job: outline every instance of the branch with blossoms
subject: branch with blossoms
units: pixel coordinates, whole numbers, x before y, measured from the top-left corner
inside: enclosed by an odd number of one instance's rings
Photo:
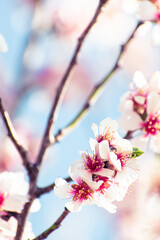
[[[34,163],[29,159],[27,151],[20,142],[8,114],[0,100],[0,111],[9,136],[11,140],[14,144],[22,159],[23,164],[29,176],[29,187],[24,180],[24,175],[19,173],[19,180],[14,173],[5,173],[0,176],[0,182],[9,177],[10,186],[19,185],[17,181],[21,182],[21,186],[14,191],[6,185],[7,191],[0,193],[0,204],[2,205],[1,220],[5,229],[9,228],[8,238],[17,240],[28,239],[40,240],[45,239],[54,231],[59,228],[61,224],[70,212],[75,212],[80,211],[83,205],[93,204],[102,207],[111,213],[115,213],[117,208],[114,202],[123,200],[131,184],[137,180],[139,167],[137,158],[143,153],[139,148],[131,144],[130,139],[135,139],[135,132],[139,138],[147,140],[147,144],[151,144],[153,151],[158,152],[159,147],[157,143],[159,139],[160,125],[160,97],[159,72],[154,74],[148,84],[141,72],[136,72],[134,76],[133,83],[130,92],[123,97],[120,104],[120,111],[122,111],[122,115],[119,120],[119,124],[126,132],[124,139],[117,133],[118,127],[117,123],[109,118],[104,119],[99,126],[92,124],[92,128],[95,138],[89,140],[92,154],[88,151],[81,153],[80,159],[73,163],[69,169],[69,176],[65,179],[57,178],[53,184],[42,188],[38,187],[37,182],[42,162],[49,147],[60,141],[77,126],[97,99],[103,90],[106,83],[111,77],[120,67],[121,56],[126,50],[136,31],[146,20],[139,20],[135,28],[128,39],[125,44],[121,45],[117,59],[114,65],[106,77],[95,86],[86,100],[84,105],[77,115],[70,123],[53,135],[53,129],[54,129],[59,109],[69,82],[70,75],[78,59],[79,53],[88,34],[95,23],[103,7],[107,0],[100,0],[94,15],[89,24],[82,33],[77,43],[73,56],[63,77],[58,87],[48,120],[38,155]],[[27,218],[30,211],[34,211],[34,206],[37,198],[46,193],[50,192],[54,188],[55,195],[63,199],[71,199],[65,205],[65,209],[58,219],[46,230],[37,237],[33,236]],[[157,10],[157,0],[154,6]],[[74,181],[73,185],[68,183]],[[0,233],[4,239],[3,233]],[[15,227],[13,232],[12,226]]]
[[[63,199],[67,198],[71,198],[71,201],[67,202],[65,206],[65,210],[55,223],[51,225],[52,226],[33,240],[41,240],[46,238],[51,233],[57,229],[69,213],[70,212],[76,212],[81,211],[82,205],[95,204],[100,207],[102,207],[111,213],[116,213],[116,207],[113,203],[113,201],[122,201],[130,185],[137,179],[138,163],[136,157],[140,156],[143,153],[137,148],[133,148],[129,141],[120,137],[117,131],[117,122],[107,118],[100,123],[98,134],[98,126],[94,123],[92,127],[95,137],[95,139],[90,138],[90,144],[93,154],[89,154],[88,152],[83,152],[81,155],[81,159],[73,163],[69,169],[69,174],[71,178],[75,183],[71,185],[65,180],[61,178],[56,179],[54,189],[56,195]]]

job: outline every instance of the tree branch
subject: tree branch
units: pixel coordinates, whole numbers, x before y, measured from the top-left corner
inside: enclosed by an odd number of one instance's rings
[[[60,141],[67,135],[76,127],[77,127],[81,120],[84,118],[91,107],[104,90],[104,87],[109,80],[116,71],[116,70],[120,68],[119,65],[119,61],[122,55],[125,51],[128,45],[133,38],[135,33],[139,26],[140,26],[144,23],[143,21],[139,21],[136,26],[134,30],[124,45],[121,46],[120,49],[116,62],[113,67],[110,71],[106,76],[106,77],[99,82],[93,89],[87,99],[82,108],[75,118],[67,125],[62,129],[61,129],[57,132],[53,138],[52,143],[53,144]]]
[[[84,42],[84,41],[88,34],[91,29],[96,22],[98,17],[101,12],[101,10],[104,5],[108,0],[100,0],[97,8],[93,17],[88,25],[79,38],[74,52],[70,62],[66,71],[63,77],[57,90],[55,98],[49,117],[47,125],[42,142],[41,149],[40,147],[40,152],[37,159],[37,166],[41,166],[40,165],[43,159],[44,154],[49,145],[51,145],[51,141],[52,137],[51,134],[51,129],[56,119],[61,102],[64,96],[64,94],[69,83],[69,77],[77,61],[78,55]]]
[[[58,109],[63,98],[66,89],[69,82],[69,77],[73,68],[75,65],[80,51],[84,41],[89,32],[93,26],[96,22],[101,10],[104,5],[108,0],[100,0],[98,6],[92,19],[89,24],[83,32],[79,39],[74,52],[73,56],[63,77],[57,90],[55,100],[54,100],[48,120],[47,126],[43,137],[40,149],[35,165],[31,168],[30,187],[29,194],[30,198],[30,202],[26,203],[22,212],[19,216],[18,221],[17,233],[16,234],[15,240],[20,240],[22,236],[25,224],[29,211],[29,210],[37,192],[37,180],[39,172],[39,168],[41,164],[45,153],[47,149],[51,144],[51,129],[56,119],[56,115],[58,114]],[[55,223],[56,226],[59,226],[61,221],[62,221],[65,214],[68,215],[68,210],[65,210],[63,214],[60,217]]]
[[[22,159],[23,163],[23,164],[25,168],[28,172],[29,176],[30,176],[31,169],[31,165],[29,159],[27,151],[22,145],[19,140],[17,134],[11,121],[8,113],[4,108],[2,102],[1,98],[0,101],[0,110],[2,117],[4,123],[8,132],[8,136],[11,140],[15,146]]]
[[[42,240],[47,238],[50,234],[61,226],[61,224],[66,217],[67,217],[70,212],[66,207],[65,209],[58,219],[55,221],[55,223],[51,225],[48,229],[41,234],[32,240]]]

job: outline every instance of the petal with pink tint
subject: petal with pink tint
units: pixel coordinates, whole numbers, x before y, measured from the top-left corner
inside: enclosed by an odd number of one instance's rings
[[[138,104],[143,105],[144,104],[146,99],[144,98],[146,97],[140,96],[135,96],[134,99]]]
[[[108,159],[109,154],[110,150],[109,148],[109,144],[107,140],[103,140],[103,141],[99,143],[99,154],[102,159]]]
[[[81,159],[77,160],[74,162],[72,164],[69,168],[68,173],[71,178],[75,181],[76,181],[76,180],[79,176],[79,169],[85,168],[84,167],[83,161],[87,160],[86,159],[86,153],[82,153],[81,155]]]
[[[3,205],[3,209],[7,210],[5,211],[17,212],[21,212],[21,209],[22,211],[24,205],[28,200],[27,196],[17,195],[11,195],[9,196],[4,200]]]
[[[126,131],[130,131],[128,130],[133,131],[139,129],[140,129],[141,126],[140,125],[142,121],[142,120],[138,114],[132,111],[133,112],[130,112],[126,113],[124,111],[118,121],[119,125]]]
[[[160,111],[160,96],[159,94],[155,92],[151,92],[148,96],[147,112],[149,114],[147,115],[154,114],[159,111]]]
[[[117,161],[117,155],[113,152],[110,153],[110,158],[109,162],[114,166],[115,170],[120,171],[121,171],[121,163],[118,159]]]
[[[89,187],[93,188],[93,189],[97,190],[103,182],[104,181],[99,180],[101,181],[96,182],[92,180],[92,174],[88,172],[88,171],[84,169],[80,169],[79,172],[79,177],[89,185]]]

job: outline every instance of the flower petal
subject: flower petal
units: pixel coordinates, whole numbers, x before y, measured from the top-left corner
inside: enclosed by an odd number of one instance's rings
[[[7,211],[16,212],[21,212],[21,211],[23,208],[24,204],[28,201],[28,197],[27,196],[15,195],[11,195],[9,196],[4,200],[3,205],[3,209]]]
[[[116,121],[109,118],[104,119],[100,124],[99,127],[100,135],[104,135],[105,132],[109,130],[107,129],[111,129],[111,131],[117,131],[118,127],[118,125]]]
[[[134,85],[135,83],[136,88],[141,89],[145,88],[148,84],[145,78],[143,73],[140,71],[136,71],[134,74],[133,79]]]
[[[116,149],[117,147],[117,152],[121,153],[125,153],[128,154],[132,153],[133,149],[131,144],[130,141],[129,141],[126,139],[122,139],[118,141],[117,140]]]
[[[92,130],[96,138],[98,137],[98,127],[94,122],[91,127]]]
[[[118,122],[121,127],[126,131],[130,131],[129,130],[133,131],[137,129],[140,129],[140,124],[142,121],[139,115],[136,113],[132,111],[133,112],[127,112],[129,113],[123,112],[123,113],[119,119]]]
[[[147,112],[149,115],[152,114],[154,114],[158,111],[160,111],[160,96],[159,94],[155,92],[151,92],[148,96]]]
[[[98,175],[104,176],[107,177],[113,177],[114,173],[114,171],[106,168],[101,169],[103,170],[98,171]]]
[[[84,169],[80,169],[79,172],[79,177],[84,181],[91,187],[89,188],[92,188],[96,190],[98,189],[103,182],[104,181],[99,180],[101,181],[96,182],[92,180],[92,173],[90,173],[86,170]]]
[[[109,154],[110,150],[109,148],[109,144],[107,140],[103,140],[103,141],[99,143],[99,154],[102,159],[108,159]]]
[[[102,207],[106,210],[111,213],[115,213],[117,209],[117,206],[116,206],[109,201],[110,200],[101,195],[98,200],[97,202],[97,206]]]
[[[55,195],[63,199],[67,198],[71,196],[70,192],[72,189],[70,185],[65,180],[61,178],[57,178],[55,181],[55,185],[54,190]]]
[[[76,202],[72,202],[74,201],[70,202],[67,202],[65,205],[66,208],[71,212],[79,212],[80,211],[82,207],[80,203]]]
[[[91,138],[90,137],[89,143],[92,151],[95,153],[95,147],[97,143],[97,141],[95,139]]]
[[[77,160],[74,162],[72,164],[69,168],[68,173],[71,178],[75,181],[76,181],[76,180],[79,176],[79,169],[84,168],[83,161],[87,160],[86,159],[86,154],[85,152],[81,154],[81,159]]]
[[[115,181],[119,183],[122,186],[128,186],[132,183],[137,179],[137,172],[134,170],[128,167],[126,167],[122,170],[124,171],[118,172],[117,173],[117,174],[115,178]]]
[[[121,171],[121,164],[120,160],[117,160],[117,155],[113,152],[110,153],[110,158],[109,162],[114,166],[115,170]]]

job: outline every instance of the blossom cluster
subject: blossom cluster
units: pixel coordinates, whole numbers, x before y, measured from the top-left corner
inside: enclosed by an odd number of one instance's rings
[[[23,173],[21,172],[4,172],[0,174],[0,239],[3,240],[13,240],[15,236],[18,222],[17,221],[17,216],[22,210],[25,203],[29,201],[28,194],[28,190],[29,186],[27,182],[25,181],[25,177]],[[29,223],[28,221],[25,227],[22,239],[27,240],[29,236],[31,239],[35,236],[33,235],[30,221]],[[33,206],[31,211],[36,211],[39,207],[39,203],[35,202],[34,206]]]
[[[92,129],[94,133],[95,137],[90,139],[90,146],[93,153],[83,152],[81,154],[81,158],[72,164],[69,169],[69,174],[72,179],[77,183],[71,185],[62,178],[57,178],[55,182],[54,192],[58,196],[64,199],[67,198],[71,198],[72,200],[66,203],[66,208],[70,211],[78,211],[81,209],[82,205],[95,204],[100,207],[104,208],[108,211],[112,213],[116,212],[116,207],[112,202],[116,200],[119,201],[123,200],[124,196],[125,196],[129,186],[137,179],[138,171],[138,160],[135,158],[139,156],[143,153],[137,148],[133,148],[130,142],[126,139],[121,138],[117,131],[118,127],[117,122],[108,118],[106,118],[99,124],[99,130],[97,124],[92,124]]]
[[[140,136],[140,139],[145,137],[148,143],[149,138],[150,140],[151,147],[154,152],[160,152],[160,146],[159,142],[160,138],[160,72],[155,72],[148,83],[141,72],[136,72],[133,78],[133,82],[131,85],[131,90],[124,94],[121,100],[120,106],[120,110],[122,114],[119,120],[119,123],[122,128],[127,131],[135,131],[139,130],[143,132],[143,136]]]

